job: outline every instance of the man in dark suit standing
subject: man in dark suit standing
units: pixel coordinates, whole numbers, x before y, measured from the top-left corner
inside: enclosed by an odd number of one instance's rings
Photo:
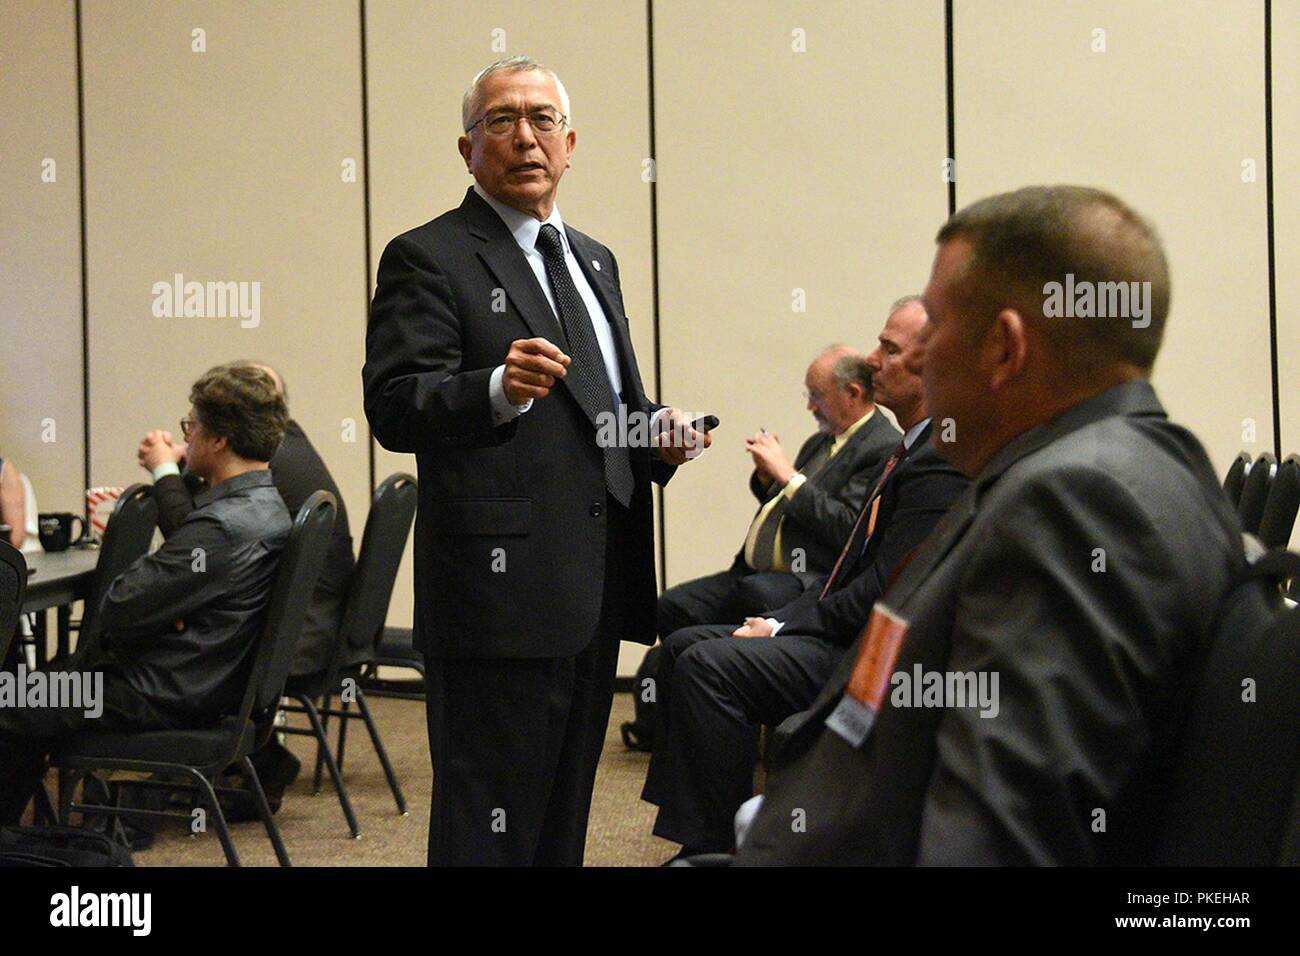
[[[1153,227],[1116,197],[1098,190],[1060,186],[1029,188],[983,200],[957,213],[943,228],[925,301],[929,315],[923,375],[939,453],[974,480],[874,607],[871,620],[811,709],[787,727],[763,803],[736,860],[741,864],[1076,864],[1140,862],[1148,858],[1179,728],[1176,714],[1194,650],[1208,639],[1218,606],[1244,560],[1240,526],[1198,441],[1168,420],[1148,381],[1163,333],[1170,295],[1168,265]]]
[[[655,746],[642,798],[660,806],[653,832],[683,845],[682,856],[730,850],[736,809],[751,795],[759,724],[776,725],[810,705],[863,625],[890,576],[909,551],[922,541],[969,482],[927,445],[931,429],[917,363],[926,316],[918,296],[896,302],[869,361],[878,403],[892,411],[904,430],[843,537],[833,566],[800,596],[764,617],[747,617],[743,625],[699,626],[677,631],[666,640],[658,668]]]
[[[476,182],[459,207],[393,240],[382,255],[367,337],[364,404],[374,435],[387,449],[417,454],[421,490],[415,537],[415,640],[428,659],[427,714],[434,783],[429,840],[430,864],[581,865],[594,777],[606,730],[620,638],[652,643],[656,597],[651,488],[710,443],[682,411],[649,402],[638,371],[612,252],[562,221],[554,196],[575,144],[567,95],[555,74],[523,56],[494,63],[476,77],[462,102],[461,154]]]
[[[684,627],[738,620],[765,609],[781,606],[797,597],[815,579],[829,572],[865,498],[901,434],[876,408],[866,355],[843,345],[826,348],[810,365],[804,377],[808,406],[819,426],[791,462],[776,435],[761,431],[746,441],[755,465],[748,485],[760,504],[730,569],[673,586],[659,597],[658,630],[661,639]]]

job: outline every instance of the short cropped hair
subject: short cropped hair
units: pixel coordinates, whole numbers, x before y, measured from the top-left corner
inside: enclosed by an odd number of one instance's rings
[[[1069,368],[1089,368],[1127,362],[1149,372],[1159,351],[1172,295],[1168,265],[1162,244],[1153,225],[1116,196],[1099,189],[1067,185],[1029,187],[980,200],[954,214],[937,233],[937,243],[964,238],[973,246],[960,294],[990,321],[1003,308],[1013,307],[1040,324],[1058,359]],[[1136,326],[1128,317],[1082,318],[1043,315],[1047,289],[1050,283],[1065,283],[1067,275],[1101,289],[1103,283],[1150,283],[1149,321]]]
[[[232,451],[246,459],[268,463],[280,446],[287,426],[288,414],[284,399],[271,376],[263,370],[245,362],[235,362],[214,367],[203,374],[193,385],[189,397],[199,423],[212,435],[225,438]]]
[[[568,93],[563,83],[554,71],[525,55],[517,55],[497,60],[486,67],[475,76],[462,98],[462,128],[468,133],[474,116],[481,110],[482,88],[490,76],[500,72],[512,73],[517,72],[539,71],[548,75],[554,80],[561,100],[559,106],[572,126],[572,118]]]
[[[850,352],[839,357],[832,367],[832,377],[837,389],[844,390],[851,384],[858,384],[863,389],[864,397],[870,402],[873,398],[872,371],[864,355],[857,352]]]

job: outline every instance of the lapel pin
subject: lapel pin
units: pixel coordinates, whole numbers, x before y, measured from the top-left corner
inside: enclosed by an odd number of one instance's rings
[[[593,268],[597,271],[601,271],[601,263],[597,260],[593,259],[592,264]]]

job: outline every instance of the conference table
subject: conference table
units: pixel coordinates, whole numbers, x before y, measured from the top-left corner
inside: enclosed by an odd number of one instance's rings
[[[65,656],[70,648],[70,624],[72,604],[85,598],[88,594],[99,554],[98,547],[74,545],[62,552],[36,552],[23,555],[31,572],[28,576],[22,607],[23,613],[35,613],[37,617],[36,661],[38,666],[45,663],[46,614],[51,607],[56,609],[58,653]]]

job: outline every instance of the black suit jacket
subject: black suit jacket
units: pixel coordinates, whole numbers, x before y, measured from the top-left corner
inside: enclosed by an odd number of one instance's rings
[[[381,258],[367,336],[367,355],[363,375],[366,412],[376,439],[391,451],[416,453],[420,485],[415,537],[415,642],[433,657],[540,658],[576,655],[595,635],[603,590],[607,521],[603,458],[593,425],[563,379],[528,411],[500,428],[493,422],[488,381],[515,339],[542,337],[560,345],[564,340],[559,322],[511,232],[495,211],[470,188],[461,206],[391,241]],[[655,638],[656,602],[651,481],[666,482],[673,471],[644,447],[631,449],[635,483],[626,548],[628,583],[622,608],[631,639],[650,644]],[[660,407],[647,399],[633,350],[614,256],[606,247],[566,224],[570,244],[610,323],[618,350],[627,410],[648,415]]]
[[[919,545],[969,484],[968,479],[940,458],[929,444],[930,428],[927,424],[889,476],[879,494],[880,503],[873,533],[824,599],[820,596],[827,576],[820,577],[795,601],[767,614],[784,624],[780,634],[796,634],[817,637],[843,647],[852,643],[864,627],[874,603],[883,593],[892,573],[906,555]]]
[[[290,419],[283,441],[270,463],[271,478],[292,520],[310,495],[319,490],[328,491],[336,497],[337,509],[328,552],[307,611],[302,634],[295,650],[291,673],[298,675],[318,673],[327,669],[337,640],[343,605],[356,565],[345,502],[325,464],[299,424]],[[201,481],[186,474],[164,476],[155,483],[154,495],[158,506],[158,527],[168,539],[194,508],[194,495],[204,487]]]
[[[857,749],[823,725],[844,691],[857,651],[851,648],[812,708],[797,718],[776,754],[766,797],[737,863],[898,864],[1071,864],[1136,862],[1148,851],[1161,808],[1175,705],[1194,649],[1205,641],[1234,573],[1244,565],[1240,524],[1197,440],[1168,421],[1148,382],[1134,382],[1114,387],[1018,437],[996,454],[934,529],[881,602],[909,624],[891,674],[935,673],[998,676],[997,714],[986,718],[974,707],[911,706],[887,693],[869,734]],[[794,808],[804,811],[808,831],[792,835],[789,821]]]
[[[781,540],[786,567],[794,567],[793,555],[798,549],[805,557],[803,577],[808,581],[829,571],[852,527],[863,502],[872,489],[887,458],[901,438],[900,432],[878,409],[868,421],[855,432],[817,474],[804,482],[786,504],[781,531]],[[832,442],[834,436],[819,431],[804,442],[794,461],[795,468],[800,471],[818,450]],[[750,478],[750,490],[763,505],[782,488],[765,487],[755,469]]]

